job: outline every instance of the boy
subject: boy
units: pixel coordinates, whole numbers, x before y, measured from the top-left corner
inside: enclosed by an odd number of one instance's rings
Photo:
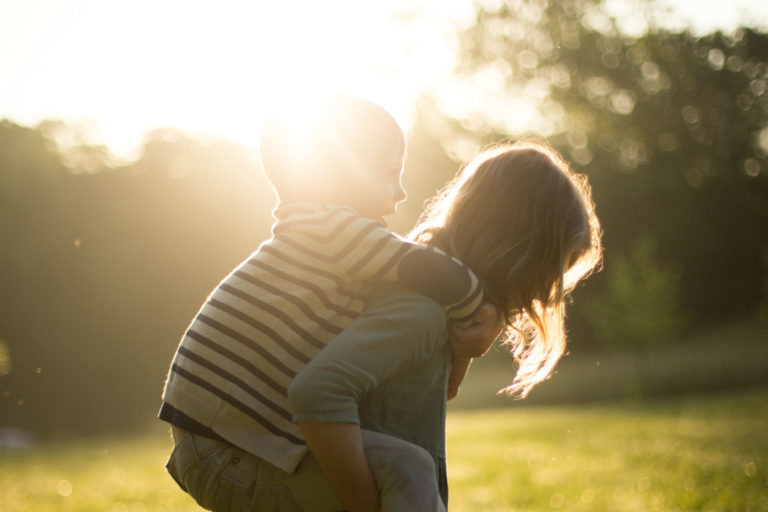
[[[188,432],[232,444],[288,473],[293,473],[307,452],[306,443],[289,410],[285,390],[307,362],[361,313],[372,284],[378,281],[396,282],[430,297],[445,307],[450,319],[467,326],[482,303],[482,291],[475,276],[464,265],[433,248],[411,244],[386,231],[384,218],[406,197],[400,183],[405,145],[404,137],[397,123],[382,107],[358,98],[338,94],[328,99],[297,131],[286,116],[271,118],[265,126],[260,149],[263,170],[279,196],[273,236],[217,286],[190,325],[174,358],[165,388],[160,418],[174,425],[174,433]],[[170,466],[169,470],[184,489],[184,477]],[[459,381],[467,365],[465,361],[458,374]],[[186,489],[200,502],[193,489]]]

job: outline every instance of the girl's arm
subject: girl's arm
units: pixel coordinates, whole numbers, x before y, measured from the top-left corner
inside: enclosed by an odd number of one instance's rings
[[[457,396],[460,385],[466,374],[472,358],[484,355],[500,334],[503,327],[502,317],[493,305],[485,302],[480,308],[473,318],[474,324],[466,328],[453,324],[450,329],[450,341],[452,353],[452,367],[447,389],[447,396],[449,400]]]
[[[366,310],[304,367],[294,379],[288,390],[289,403],[295,420],[305,434],[309,446],[323,471],[343,502],[352,509],[359,503],[363,510],[378,510],[371,507],[372,478],[362,447],[359,428],[358,401],[364,395],[386,379],[431,357],[437,349],[443,347],[447,336],[445,311],[436,303],[416,293],[402,291],[374,301]]]
[[[297,422],[312,453],[338,496],[350,512],[378,512],[380,507],[378,490],[365,457],[359,424],[353,423],[317,422]]]

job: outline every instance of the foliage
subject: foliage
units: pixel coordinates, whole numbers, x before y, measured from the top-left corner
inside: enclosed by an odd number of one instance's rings
[[[70,170],[48,134],[51,123],[36,129],[0,122],[0,311],[0,334],[10,360],[10,373],[0,377],[0,424],[29,428],[43,435],[133,428],[156,412],[166,370],[183,330],[207,294],[223,276],[268,236],[274,198],[251,156],[242,148],[223,142],[204,144],[170,131],[149,134],[141,159],[124,167],[93,166],[103,171]]]
[[[592,180],[597,209],[605,230],[606,261],[614,251],[623,251],[642,233],[651,232],[657,240],[660,260],[680,263],[681,300],[697,321],[749,315],[767,296],[762,281],[767,269],[760,254],[768,245],[768,73],[768,35],[744,27],[733,34],[714,33],[703,37],[664,29],[650,16],[646,32],[634,35],[624,33],[600,0],[568,0],[561,2],[518,0],[510,2],[485,2],[478,6],[475,24],[463,33],[464,60],[458,72],[474,85],[480,109],[463,114],[464,136],[480,139],[504,139],[510,134],[544,136]],[[599,276],[586,286],[596,291],[607,288],[609,279]],[[519,118],[533,109],[539,114],[521,129]],[[644,10],[638,8],[637,19],[645,17]]]
[[[0,124],[0,362],[0,427],[15,424],[43,436],[131,429],[150,420],[158,411],[165,374],[183,331],[214,285],[269,236],[275,198],[250,151],[226,142],[203,143],[172,130],[159,130],[147,135],[141,156],[134,162],[117,166],[101,150],[85,146],[75,131],[59,122],[46,122],[33,129],[2,120]],[[407,173],[406,182],[411,199],[393,224],[403,232],[412,226],[424,200],[456,171],[456,164],[446,158],[435,141],[416,136],[408,150],[409,166],[431,171]]]
[[[605,262],[606,285],[601,294],[593,297],[588,301],[577,303],[594,329],[595,336],[606,346],[615,348],[626,347],[635,349],[664,343],[679,336],[684,326],[683,316],[680,312],[679,281],[679,271],[670,265],[658,260],[653,239],[649,234],[630,243],[624,253],[614,252]]]
[[[619,405],[571,408],[526,408],[448,414],[448,466],[450,486],[450,508],[454,511],[541,511],[562,510],[578,512],[662,510],[758,511],[768,508],[767,480],[768,464],[768,438],[764,427],[768,419],[768,395],[763,391],[628,407]],[[159,432],[152,435],[90,439],[86,442],[61,442],[40,447],[28,453],[0,454],[0,491],[5,512],[139,511],[200,511],[162,469],[171,447],[168,435]]]

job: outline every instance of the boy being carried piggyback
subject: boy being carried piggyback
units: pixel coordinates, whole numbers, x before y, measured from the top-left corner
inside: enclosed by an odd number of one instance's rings
[[[327,98],[312,115],[305,115],[301,127],[281,112],[266,121],[260,148],[263,170],[279,196],[272,236],[215,288],[188,328],[173,359],[165,387],[160,418],[172,424],[176,446],[167,467],[170,473],[203,507],[219,510],[214,492],[227,461],[215,456],[202,460],[199,444],[208,441],[236,447],[283,474],[294,494],[303,492],[291,483],[308,451],[304,435],[292,418],[286,392],[293,378],[316,354],[362,312],[372,285],[382,281],[394,282],[432,298],[446,308],[449,319],[465,327],[488,312],[477,313],[484,297],[477,278],[460,262],[435,249],[405,241],[388,231],[384,220],[406,196],[400,183],[405,149],[404,135],[395,120],[382,107],[353,96],[335,95]],[[401,464],[408,467],[410,449],[418,460],[420,447],[382,434],[363,432],[363,443],[374,479],[379,485],[383,510],[430,510],[443,510],[435,485],[429,472],[419,481],[386,489],[387,472],[399,472],[399,467],[381,467],[367,450],[374,444],[402,451]],[[353,509],[357,491],[337,481],[321,461],[321,467],[346,506]],[[448,393],[454,395],[470,361],[468,357],[455,357]],[[198,446],[194,456],[185,453],[184,443]]]

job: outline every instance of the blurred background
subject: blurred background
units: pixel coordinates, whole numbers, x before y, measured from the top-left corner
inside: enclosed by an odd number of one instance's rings
[[[358,2],[133,1],[35,0],[0,3],[0,212],[0,427],[16,427],[41,439],[133,431],[154,422],[166,371],[181,335],[212,287],[269,235],[275,198],[260,173],[255,145],[268,104],[317,88],[341,89],[380,102],[397,116],[410,137],[404,184],[409,196],[390,225],[406,234],[429,199],[482,145],[526,136],[546,139],[591,180],[606,247],[604,269],[575,291],[569,310],[570,349],[555,375],[520,403],[494,393],[513,379],[512,359],[499,347],[474,365],[454,408],[556,404],[612,399],[648,400],[674,394],[768,385],[768,3],[754,1],[717,2],[605,0],[482,0]]]

